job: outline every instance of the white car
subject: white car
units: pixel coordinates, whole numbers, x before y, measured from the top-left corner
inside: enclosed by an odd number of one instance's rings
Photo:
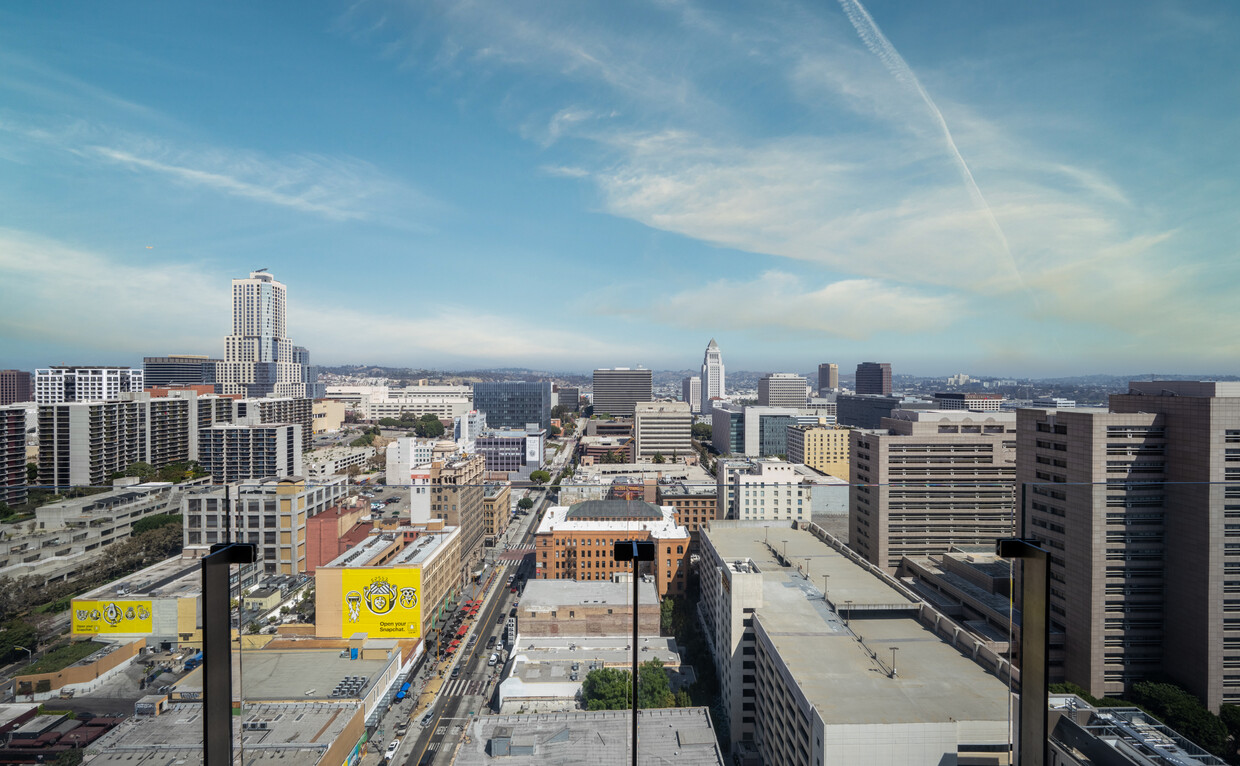
[[[386,757],[390,759],[395,755],[401,743],[401,739],[394,739],[389,744],[386,751]]]

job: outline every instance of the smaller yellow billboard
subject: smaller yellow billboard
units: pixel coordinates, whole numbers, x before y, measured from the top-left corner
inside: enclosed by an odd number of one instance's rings
[[[152,600],[73,600],[72,605],[72,633],[76,635],[119,634],[149,634],[153,632],[152,608]]]
[[[346,569],[342,571],[343,628],[342,635],[348,636],[355,632],[366,632],[373,638],[413,638],[421,636],[420,568],[393,568],[389,569]]]

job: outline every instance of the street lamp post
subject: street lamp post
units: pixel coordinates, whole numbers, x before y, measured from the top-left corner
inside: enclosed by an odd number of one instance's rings
[[[14,648],[20,650],[26,651],[28,654],[28,662],[32,664],[33,662],[33,652],[29,649],[23,646],[16,646],[15,644]]]
[[[897,676],[896,659],[896,653],[900,647],[894,646],[891,647],[889,647],[892,653],[891,677],[893,678]]]

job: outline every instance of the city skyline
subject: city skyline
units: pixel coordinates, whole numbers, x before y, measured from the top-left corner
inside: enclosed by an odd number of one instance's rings
[[[139,362],[144,355],[223,354],[229,280],[266,266],[290,286],[289,333],[323,365],[369,363],[453,369],[527,364],[577,370],[620,365],[691,370],[704,340],[716,336],[734,368],[805,372],[822,360],[890,359],[898,372],[1047,376],[1156,370],[1235,374],[1240,342],[1233,336],[1237,175],[1225,136],[1234,135],[1238,10],[1232,5],[1097,4],[1074,8],[932,7],[845,0],[835,4],[718,8],[692,3],[607,7],[376,3],[347,9],[319,3],[290,16],[278,8],[22,7],[0,11],[0,164],[0,279],[11,285],[0,318],[6,367]],[[520,297],[554,292],[533,316]]]

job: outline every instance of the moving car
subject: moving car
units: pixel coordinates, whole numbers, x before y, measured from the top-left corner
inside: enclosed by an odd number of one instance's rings
[[[399,738],[391,741],[386,750],[386,757],[390,759],[395,755],[400,745],[401,741]]]
[[[498,662],[499,658],[497,653],[492,653],[489,658],[487,662],[488,666],[495,666]]]

